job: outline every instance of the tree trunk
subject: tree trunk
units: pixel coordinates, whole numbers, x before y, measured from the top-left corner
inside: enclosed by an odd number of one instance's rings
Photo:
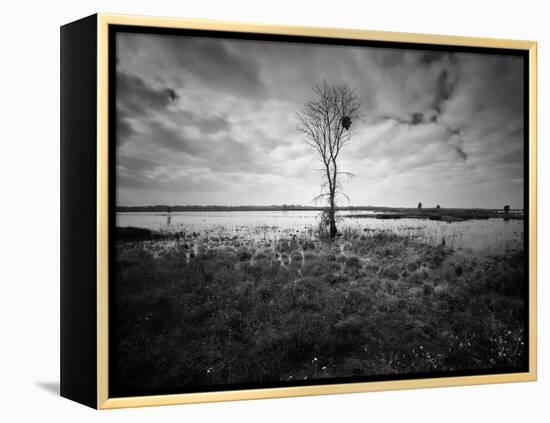
[[[334,195],[335,194],[331,193],[330,198],[329,223],[330,221],[330,236],[333,240],[336,237],[337,231],[335,216],[335,206]]]

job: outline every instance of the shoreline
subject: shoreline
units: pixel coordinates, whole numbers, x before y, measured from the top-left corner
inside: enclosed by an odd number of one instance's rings
[[[371,212],[363,214],[341,214],[338,216],[342,218],[377,219],[413,219],[428,220],[448,222],[458,222],[470,220],[483,220],[495,218],[506,220],[524,220],[524,210],[511,210],[507,212],[503,210],[485,209],[461,209],[427,208],[423,209],[413,208],[371,208],[340,208],[335,211],[339,212],[360,211]],[[224,209],[220,208],[212,209],[188,209],[182,210],[174,208],[169,209],[147,210],[143,209],[135,210],[117,210],[116,213],[158,213],[169,214],[173,212],[245,212],[266,211],[277,212],[300,211],[322,211],[326,208],[275,209],[251,208],[244,209],[238,208]]]
[[[277,205],[261,206],[246,206],[242,205],[234,206],[206,205],[208,206],[194,205],[178,206],[158,205],[152,206],[116,206],[115,210],[117,213],[132,212],[158,212],[207,211],[318,211],[329,210],[324,206]],[[468,208],[450,207],[446,208],[428,207],[419,209],[415,207],[366,206],[349,206],[345,207],[336,207],[335,211],[368,211],[384,213],[429,212],[470,213],[474,212],[481,213],[504,213],[504,208]],[[510,209],[510,214],[519,213],[524,214],[524,209]]]

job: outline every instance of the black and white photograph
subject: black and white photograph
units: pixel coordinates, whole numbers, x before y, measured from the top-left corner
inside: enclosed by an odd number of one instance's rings
[[[380,42],[335,40],[201,33],[197,31],[147,31],[129,27],[113,33],[115,48],[111,68],[112,199],[109,299],[109,393],[114,397],[255,388],[523,372],[528,368],[528,150],[526,102],[526,55],[520,51]]]

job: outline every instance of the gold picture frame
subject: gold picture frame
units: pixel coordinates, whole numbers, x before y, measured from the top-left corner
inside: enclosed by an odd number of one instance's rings
[[[96,343],[97,349],[95,353],[96,387],[95,408],[102,409],[256,399],[379,391],[532,381],[537,380],[537,274],[537,68],[537,43],[533,41],[523,41],[469,37],[373,31],[354,29],[341,29],[226,22],[206,20],[98,14],[95,21],[96,28],[97,56],[96,129],[97,133],[95,181],[97,185],[96,190],[96,281],[95,290]],[[527,372],[515,373],[443,377],[366,382],[269,388],[113,398],[109,396],[109,296],[109,179],[109,25],[125,25],[156,28],[178,28],[258,34],[265,34],[352,40],[362,40],[406,43],[522,50],[528,52],[529,70],[529,119],[528,123],[529,137],[529,235],[529,335],[529,368]],[[73,397],[68,387],[64,396]]]

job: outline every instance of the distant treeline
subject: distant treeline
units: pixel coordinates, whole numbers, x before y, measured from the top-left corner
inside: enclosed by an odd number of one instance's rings
[[[325,207],[313,206],[291,205],[282,204],[284,205],[264,205],[260,206],[256,205],[249,206],[241,205],[235,206],[213,205],[185,205],[169,206],[165,205],[143,206],[116,206],[116,212],[165,212],[170,211],[174,212],[183,211],[257,211],[306,210],[319,211],[327,209]],[[347,207],[340,210],[365,210],[370,209],[365,207]]]
[[[162,212],[209,211],[319,211],[326,210],[328,207],[316,206],[307,206],[291,204],[285,204],[281,205],[253,205],[249,206],[245,205],[232,206],[216,205],[181,205],[171,206],[163,205],[141,206],[116,206],[116,212]],[[415,207],[394,207],[372,206],[349,206],[345,207],[337,207],[336,210],[343,211],[358,211],[391,212],[396,213],[405,212],[414,210],[417,213],[426,213],[432,210],[436,210],[436,207],[431,208],[427,207],[419,210]],[[502,212],[502,209],[464,208],[441,208],[438,210],[455,211],[483,211]],[[510,209],[509,212],[523,212],[522,208],[515,210]]]

